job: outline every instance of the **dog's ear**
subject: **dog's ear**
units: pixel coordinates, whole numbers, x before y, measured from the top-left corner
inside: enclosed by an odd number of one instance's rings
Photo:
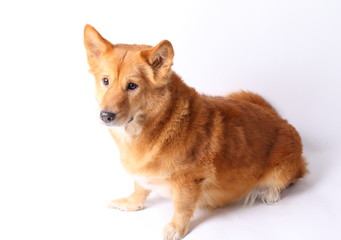
[[[87,24],[84,29],[84,42],[87,53],[89,63],[92,61],[96,61],[100,59],[104,54],[106,52],[113,47],[111,43],[102,37],[95,28],[88,24]]]
[[[148,50],[141,51],[141,55],[144,60],[151,66],[154,72],[154,77],[156,81],[156,78],[167,78],[170,71],[170,69],[173,63],[174,51],[172,45],[169,41],[165,40],[164,40],[159,43],[159,44],[152,48]]]

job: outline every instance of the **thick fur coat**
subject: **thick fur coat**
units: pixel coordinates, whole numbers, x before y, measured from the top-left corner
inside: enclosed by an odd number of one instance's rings
[[[302,144],[298,132],[286,120],[282,119],[273,107],[257,94],[243,91],[220,97],[211,97],[199,94],[192,88],[187,86],[172,69],[174,52],[170,41],[162,41],[157,46],[112,44],[101,36],[92,26],[87,25],[84,32],[85,42],[91,73],[95,75],[97,99],[101,112],[100,117],[107,126],[120,151],[121,161],[127,172],[135,178],[135,191],[129,197],[111,201],[110,206],[121,210],[132,211],[141,209],[150,191],[156,191],[160,194],[173,200],[174,206],[174,216],[164,229],[164,239],[179,239],[185,236],[189,228],[190,219],[196,207],[215,208],[244,199],[252,203],[256,197],[267,203],[273,203],[279,200],[281,191],[307,173],[305,160],[302,156]]]

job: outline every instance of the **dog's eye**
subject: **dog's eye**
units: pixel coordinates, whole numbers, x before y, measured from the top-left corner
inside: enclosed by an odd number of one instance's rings
[[[109,86],[109,79],[107,78],[102,78],[102,81],[103,85],[107,86],[108,84]]]
[[[129,83],[127,86],[127,90],[134,90],[139,86],[137,84],[133,83]]]

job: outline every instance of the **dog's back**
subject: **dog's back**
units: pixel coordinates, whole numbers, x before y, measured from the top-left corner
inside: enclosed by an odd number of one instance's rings
[[[276,110],[274,109],[272,105],[268,103],[265,99],[258,94],[252,92],[244,91],[238,91],[240,92],[235,92],[228,95],[227,96],[228,98],[232,98],[237,100],[244,101],[258,105],[268,109],[274,113],[278,114]]]

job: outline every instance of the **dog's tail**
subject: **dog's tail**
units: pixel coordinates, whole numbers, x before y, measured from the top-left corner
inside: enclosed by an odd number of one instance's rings
[[[229,98],[235,99],[240,101],[244,101],[252,103],[258,105],[267,109],[273,113],[277,115],[278,115],[277,111],[274,109],[272,105],[267,102],[264,98],[259,95],[258,94],[247,91],[238,91],[240,92],[235,92],[228,95],[226,96]]]

